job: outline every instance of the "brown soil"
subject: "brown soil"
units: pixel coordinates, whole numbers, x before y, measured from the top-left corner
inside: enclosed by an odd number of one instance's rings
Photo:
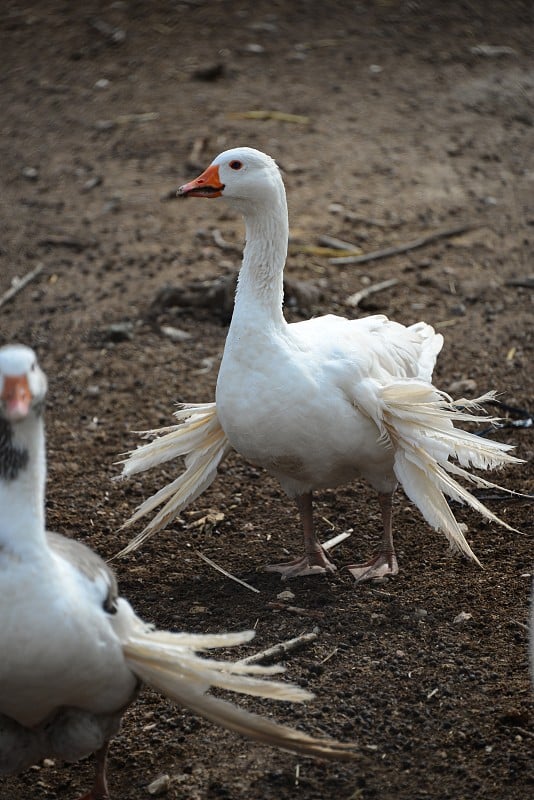
[[[496,389],[511,406],[527,409],[532,389],[532,296],[526,279],[532,264],[534,79],[531,3],[526,2],[341,2],[132,1],[72,3],[47,0],[31,5],[4,0],[0,22],[2,205],[0,293],[40,262],[44,271],[0,311],[0,343],[17,340],[34,346],[51,381],[47,420],[49,452],[48,517],[50,527],[86,541],[108,558],[130,537],[117,529],[138,503],[180,470],[179,464],[127,483],[113,482],[118,454],[138,444],[131,431],[170,423],[175,401],[211,401],[228,321],[210,304],[166,305],[157,293],[167,285],[181,287],[232,273],[238,266],[243,224],[221,203],[165,201],[172,189],[199,173],[222,148],[245,143],[271,153],[285,169],[293,242],[286,275],[317,290],[292,300],[289,319],[333,311],[350,317],[379,310],[407,324],[423,318],[444,332],[446,343],[436,370],[436,384],[458,394]],[[163,771],[173,777],[166,798],[197,799],[429,798],[523,800],[533,791],[531,706],[526,629],[532,556],[528,500],[495,497],[486,502],[522,536],[458,508],[484,569],[449,554],[444,538],[431,531],[400,491],[396,501],[396,531],[401,573],[387,584],[355,586],[348,572],[292,582],[294,613],[276,596],[287,587],[260,566],[300,548],[296,514],[272,479],[234,456],[226,462],[217,481],[174,525],[116,566],[123,592],[143,617],[165,628],[205,631],[256,627],[258,649],[319,627],[317,641],[286,659],[288,676],[317,692],[317,700],[303,709],[245,700],[244,704],[304,729],[358,742],[360,756],[353,766],[316,763],[248,743],[146,692],[128,713],[110,754],[112,797],[135,800],[148,797],[147,785]],[[370,555],[380,533],[374,494],[360,484],[317,496],[316,515],[324,537],[354,527],[354,534],[334,554],[339,566]],[[92,784],[91,760],[75,765],[42,765],[1,785],[4,800],[75,799]],[[372,251],[465,223],[477,227],[402,255],[361,266],[337,266],[302,249],[327,233]],[[400,282],[355,310],[345,303],[352,292],[394,276]],[[532,448],[532,430],[508,427],[496,434],[528,459]],[[257,595],[222,577],[196,555],[197,549],[261,590]],[[509,488],[529,492],[529,466],[519,466],[498,477]],[[306,116],[309,122],[232,117],[251,110],[273,110]],[[163,324],[187,331],[191,338],[176,344],[160,332]],[[194,524],[211,510],[225,517],[214,526]],[[214,227],[236,248],[223,250],[212,240]],[[478,51],[479,44],[509,49]]]

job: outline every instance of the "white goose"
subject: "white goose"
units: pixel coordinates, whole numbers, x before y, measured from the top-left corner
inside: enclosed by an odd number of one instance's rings
[[[312,696],[294,685],[256,678],[281,670],[197,657],[195,650],[238,645],[253,638],[251,632],[210,635],[193,635],[155,631],[137,617],[128,602],[118,595],[114,575],[95,553],[82,544],[45,531],[44,514],[45,456],[43,412],[47,382],[31,349],[21,345],[0,347],[0,775],[16,773],[47,756],[73,761],[96,751],[96,781],[84,800],[103,800],[109,797],[106,781],[106,754],[110,738],[117,732],[123,714],[145,682],[180,704],[218,724],[256,740],[302,754],[330,758],[353,758],[351,747],[330,740],[316,739],[238,708],[231,703],[205,694],[211,686],[280,700],[303,701]]]
[[[289,325],[283,317],[283,271],[287,253],[288,219],[285,190],[279,169],[269,156],[245,146],[221,153],[199,177],[177,190],[182,197],[222,197],[245,216],[246,241],[232,318],[217,383],[216,404],[182,407],[176,415],[182,424],[146,434],[159,437],[131,453],[122,473],[127,476],[177,456],[185,456],[186,472],[141,505],[127,525],[166,502],[155,518],[122,552],[128,552],[164,525],[212,482],[219,464],[231,447],[278,479],[287,494],[297,500],[304,533],[304,555],[288,563],[269,566],[285,578],[335,569],[314,533],[312,519],[312,490],[338,486],[359,477],[365,479],[377,490],[383,523],[381,550],[365,563],[348,567],[358,581],[398,572],[392,537],[391,509],[394,490],[399,482],[433,528],[443,531],[452,546],[477,561],[443,494],[469,504],[490,520],[501,521],[453,478],[458,475],[481,487],[493,484],[468,473],[465,467],[492,468],[519,461],[508,453],[510,446],[481,438],[454,427],[454,421],[476,421],[481,418],[470,411],[491,394],[474,401],[461,400],[457,405],[431,384],[432,372],[444,338],[423,322],[406,327],[379,315],[355,320],[329,315]]]

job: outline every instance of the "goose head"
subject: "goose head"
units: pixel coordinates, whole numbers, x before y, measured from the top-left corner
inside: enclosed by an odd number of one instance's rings
[[[15,423],[27,418],[31,411],[40,411],[47,391],[47,379],[38,364],[36,355],[32,349],[24,345],[5,345],[0,348],[0,417],[11,423]]]
[[[272,206],[278,204],[285,195],[279,169],[276,163],[270,156],[250,147],[237,147],[223,152],[217,156],[208,168],[197,178],[181,186],[176,195],[183,197],[200,197],[211,198],[224,197],[243,213],[257,206]],[[281,201],[285,204],[285,199]]]

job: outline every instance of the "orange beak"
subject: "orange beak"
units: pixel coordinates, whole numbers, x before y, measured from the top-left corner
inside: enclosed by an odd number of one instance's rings
[[[13,421],[21,420],[27,416],[31,404],[32,396],[26,375],[4,377],[3,388],[0,398],[4,403],[9,419]]]
[[[201,175],[192,181],[181,186],[177,191],[177,196],[186,197],[190,196],[195,197],[202,197],[213,198],[221,196],[225,186],[220,180],[219,175],[219,169],[217,165],[210,165]]]

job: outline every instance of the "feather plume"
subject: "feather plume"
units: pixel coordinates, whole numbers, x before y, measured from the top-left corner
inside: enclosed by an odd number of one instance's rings
[[[254,634],[249,631],[243,633],[212,636],[208,635],[176,634],[151,630],[136,618],[133,628],[122,645],[127,663],[143,682],[162,693],[170,699],[215,723],[254,740],[303,755],[345,760],[355,758],[354,745],[340,743],[329,739],[316,738],[243,709],[227,701],[205,694],[212,686],[248,695],[293,702],[303,702],[314,697],[310,693],[292,684],[258,678],[257,675],[269,676],[282,668],[205,659],[197,655],[193,650],[236,645],[250,640]]]
[[[427,383],[410,381],[400,381],[380,388],[380,411],[375,407],[373,416],[382,434],[386,433],[394,451],[394,468],[396,476],[409,498],[418,506],[428,523],[434,528],[444,533],[452,547],[480,564],[469,545],[444,496],[469,505],[484,517],[509,529],[515,530],[492,512],[452,476],[460,477],[476,485],[506,490],[496,484],[468,472],[466,468],[494,469],[510,463],[522,463],[509,453],[512,446],[483,438],[454,426],[455,421],[488,422],[488,417],[475,413],[485,401],[493,399],[494,393],[490,392],[474,400],[462,400],[454,402],[446,395]]]
[[[162,429],[144,432],[146,436],[158,436],[154,440],[133,450],[123,464],[123,476],[129,476],[144,471],[178,457],[184,457],[186,469],[176,478],[142,503],[120,529],[127,528],[163,504],[163,507],[142,531],[129,542],[114,558],[120,557],[136,550],[152,535],[163,528],[210,486],[216,476],[218,467],[231,450],[231,446],[226,437],[217,418],[215,403],[183,405],[175,414],[180,424]]]

